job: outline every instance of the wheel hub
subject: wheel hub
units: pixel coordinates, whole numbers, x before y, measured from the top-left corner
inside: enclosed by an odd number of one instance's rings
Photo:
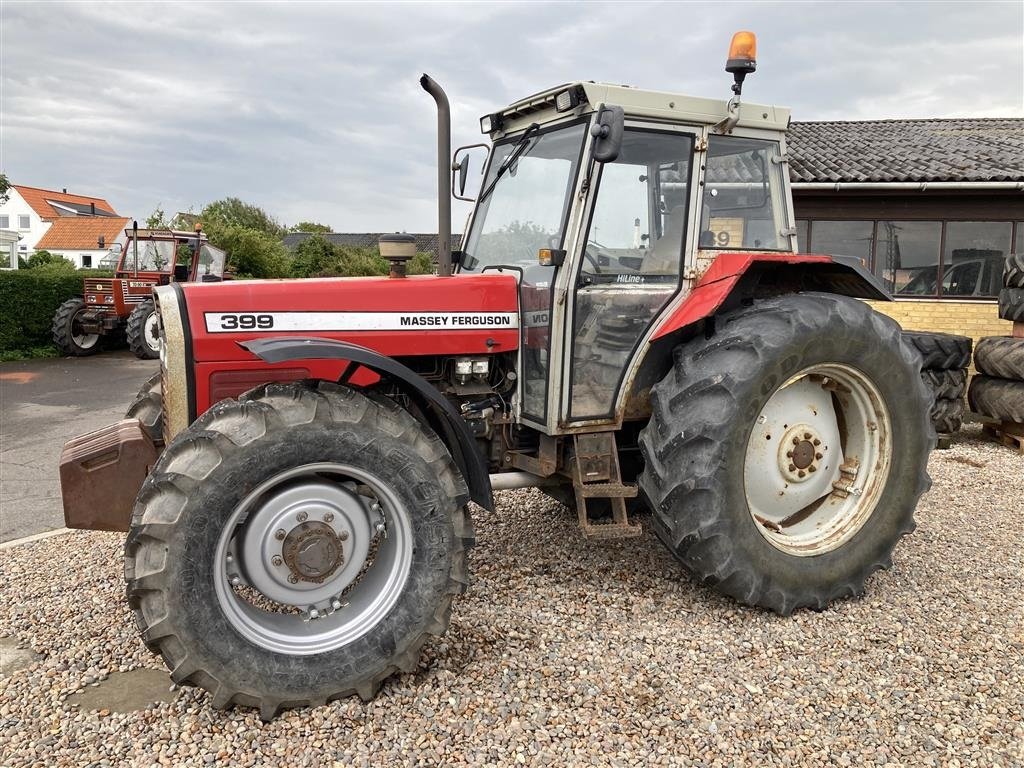
[[[778,464],[780,473],[787,482],[796,483],[804,482],[820,469],[823,461],[827,460],[826,454],[828,449],[817,429],[810,424],[799,424],[785,431],[778,453]]]
[[[322,522],[304,522],[292,529],[285,539],[283,545],[283,560],[290,571],[298,580],[315,583],[321,583],[335,573],[344,563],[344,552],[341,537],[330,526]]]

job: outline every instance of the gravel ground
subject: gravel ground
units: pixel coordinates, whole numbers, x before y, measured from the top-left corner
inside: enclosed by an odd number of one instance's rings
[[[828,611],[782,618],[738,606],[689,580],[652,535],[613,544],[582,544],[569,512],[535,491],[503,493],[496,514],[476,510],[478,545],[471,558],[476,583],[456,607],[448,636],[427,646],[417,673],[392,679],[373,703],[344,700],[313,710],[288,712],[266,725],[251,711],[214,712],[201,692],[184,688],[172,702],[135,712],[79,711],[68,696],[114,672],[162,665],[138,642],[122,598],[121,535],[76,533],[0,552],[0,630],[43,656],[0,682],[0,765],[203,765],[218,762],[249,766],[504,764],[599,765],[1024,765],[1024,457],[980,439],[973,427],[949,450],[934,453],[930,466],[935,483],[918,510],[918,530],[897,549],[894,568],[871,579],[865,598],[842,602]]]

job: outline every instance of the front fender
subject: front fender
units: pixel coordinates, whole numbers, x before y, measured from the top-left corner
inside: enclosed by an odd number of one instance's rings
[[[317,359],[347,360],[350,364],[340,379],[344,384],[359,367],[367,368],[399,385],[403,390],[431,420],[431,425],[446,444],[467,483],[472,500],[486,509],[493,510],[493,494],[487,466],[476,446],[475,438],[458,412],[436,389],[414,371],[393,359],[365,347],[345,342],[325,338],[279,337],[238,342],[241,346],[267,363],[276,363]]]

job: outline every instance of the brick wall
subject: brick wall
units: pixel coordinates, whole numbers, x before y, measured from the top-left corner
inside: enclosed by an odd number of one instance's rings
[[[895,319],[906,330],[927,331],[949,333],[971,337],[974,341],[987,336],[1008,336],[1012,334],[1012,322],[998,318],[997,302],[970,302],[911,300],[901,300],[893,302],[869,302],[874,309]],[[971,374],[975,373],[972,365]]]

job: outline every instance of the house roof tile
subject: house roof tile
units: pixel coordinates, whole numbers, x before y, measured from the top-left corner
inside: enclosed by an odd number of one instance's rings
[[[130,220],[122,217],[98,217],[74,216],[55,219],[47,231],[35,246],[37,250],[63,250],[68,249],[99,250],[103,248],[109,248],[124,231]],[[100,236],[104,241],[104,246],[99,245]]]
[[[787,135],[790,175],[792,182],[979,182],[1024,181],[1024,118],[953,118],[943,119],[813,122],[792,122]]]
[[[101,216],[113,216],[117,215],[110,204],[105,199],[72,194],[21,185],[12,185],[39,216],[47,220],[57,218],[68,214],[55,209],[48,201],[63,203],[83,214],[87,209],[91,213],[91,205],[95,204],[97,214]]]

